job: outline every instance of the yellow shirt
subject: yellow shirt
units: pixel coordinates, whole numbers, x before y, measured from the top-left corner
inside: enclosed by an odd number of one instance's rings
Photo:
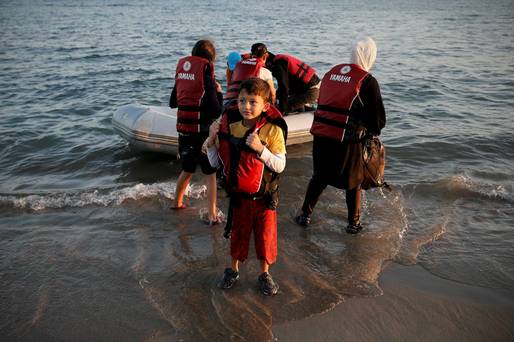
[[[286,150],[284,138],[282,130],[279,126],[272,124],[268,122],[259,130],[259,137],[261,141],[265,143],[269,151],[274,154],[285,154]],[[245,135],[249,128],[243,125],[242,120],[234,123],[230,124],[230,134],[237,138],[241,138]]]

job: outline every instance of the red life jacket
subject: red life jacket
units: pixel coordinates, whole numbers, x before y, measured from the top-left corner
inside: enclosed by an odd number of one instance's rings
[[[180,59],[177,65],[175,79],[175,84],[177,95],[178,110],[177,113],[177,131],[181,133],[199,133],[201,120],[200,105],[205,92],[204,85],[204,76],[207,66],[210,65],[212,79],[214,80],[214,66],[206,59],[194,56],[190,56]]]
[[[261,69],[264,65],[263,61],[258,58],[247,58],[249,59],[244,59],[236,64],[236,66],[232,74],[224,99],[228,105],[228,108],[235,109],[237,108],[237,104],[234,100],[238,98],[239,91],[239,87],[242,82],[251,77],[258,77]],[[232,101],[229,104],[228,101]]]
[[[256,152],[246,145],[246,139],[252,132],[257,132],[268,122],[279,126],[282,130],[285,141],[287,138],[287,125],[280,112],[271,105],[267,112],[263,113],[257,123],[251,128],[247,132],[243,138],[235,138],[230,132],[230,122],[228,114],[224,114],[220,123],[220,129],[218,134],[219,140],[219,147],[218,151],[220,159],[223,165],[224,174],[226,178],[227,190],[228,194],[236,194],[248,197],[258,198],[264,196],[266,192],[273,191],[278,194],[278,174],[269,170],[259,158]]]
[[[339,141],[343,141],[348,123],[349,113],[354,101],[359,93],[362,82],[369,73],[356,64],[340,64],[335,66],[328,72],[324,76],[321,84],[317,109],[314,114],[314,118],[310,132],[315,136],[331,138]]]
[[[288,69],[288,73],[296,78],[300,80],[307,85],[311,79],[315,74],[315,70],[311,67],[302,61],[292,56],[287,55],[283,54],[277,54],[274,59],[274,61],[283,60],[287,61]]]

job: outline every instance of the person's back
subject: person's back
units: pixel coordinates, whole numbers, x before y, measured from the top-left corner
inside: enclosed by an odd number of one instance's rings
[[[224,104],[226,108],[237,109],[237,100],[239,92],[239,88],[242,82],[252,77],[260,77],[261,70],[264,66],[264,63],[260,58],[250,57],[237,62],[235,67],[231,75],[230,81],[228,82],[227,91],[224,97]]]
[[[183,198],[188,185],[197,166],[199,164],[206,179],[209,205],[209,223],[216,223],[220,221],[217,215],[216,200],[216,170],[210,166],[208,159],[201,151],[202,143],[208,135],[209,125],[221,115],[222,102],[221,86],[215,81],[213,62],[216,56],[214,45],[209,40],[200,40],[194,45],[191,55],[180,59],[177,65],[175,76],[175,84],[172,91],[169,104],[171,108],[177,108],[177,122],[176,126],[178,134],[179,154],[182,166],[182,171],[177,180],[174,200],[172,206],[173,210],[184,208]]]
[[[224,105],[227,110],[237,112],[237,100],[240,84],[244,81],[252,77],[257,77],[267,82],[271,89],[272,103],[275,103],[275,91],[272,74],[265,66],[266,59],[267,55],[262,51],[258,51],[256,52],[252,50],[253,53],[241,55],[242,60],[236,63],[235,67],[230,76],[230,80],[228,80],[227,91],[224,97]]]
[[[279,54],[275,55],[270,52],[266,64],[272,73],[277,80],[278,89],[277,90],[277,98],[279,109],[284,113],[305,110],[304,106],[309,106],[316,102],[319,92],[320,80],[314,69],[306,63],[293,56],[285,54]]]
[[[318,200],[327,185],[346,190],[345,200],[348,209],[346,233],[355,234],[361,231],[360,212],[361,190],[365,175],[363,150],[364,138],[370,135],[379,135],[385,125],[386,117],[378,82],[369,72],[375,61],[377,52],[376,45],[372,39],[368,37],[357,40],[353,48],[350,63],[341,63],[331,68],[325,75],[322,82],[318,104],[311,129],[313,136],[313,175],[309,183],[300,214],[295,219],[298,224],[307,227],[310,223],[311,215]]]

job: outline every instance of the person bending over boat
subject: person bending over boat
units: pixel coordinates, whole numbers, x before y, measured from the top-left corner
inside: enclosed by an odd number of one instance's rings
[[[367,135],[379,135],[386,122],[386,117],[378,82],[369,72],[375,61],[377,52],[376,44],[370,37],[358,39],[353,48],[350,63],[335,65],[323,78],[318,103],[311,129],[313,136],[313,175],[310,181],[301,210],[301,214],[294,219],[298,224],[307,227],[311,221],[311,215],[320,196],[327,185],[346,190],[346,202],[348,210],[348,225],[345,231],[350,234],[357,234],[362,228],[360,221],[360,214],[361,184],[364,178],[362,147],[363,138]]]
[[[191,56],[180,59],[176,67],[175,82],[171,95],[169,104],[171,108],[178,108],[177,115],[177,128],[179,144],[179,155],[182,165],[182,171],[178,178],[172,208],[177,209],[185,208],[183,201],[184,194],[199,163],[206,180],[209,217],[209,224],[219,223],[216,204],[216,169],[211,166],[206,155],[201,152],[202,144],[208,136],[210,125],[221,115],[223,98],[220,84],[215,80],[213,63],[216,56],[215,48],[212,42],[208,40],[199,40],[193,47]]]
[[[231,111],[231,115],[237,116],[239,113],[237,105],[237,102],[240,84],[247,79],[254,77],[259,78],[267,82],[270,88],[272,103],[275,103],[275,89],[272,74],[265,66],[267,55],[265,51],[259,50],[254,51],[253,46],[252,47],[252,53],[240,55],[241,60],[236,62],[232,72],[230,74],[230,80],[227,70],[227,91],[224,97],[224,102],[225,110]],[[236,61],[236,57],[232,53],[228,56],[234,61]],[[229,70],[230,68],[230,59],[229,61]]]
[[[277,104],[280,111],[285,114],[293,112],[302,112],[310,108],[310,105],[316,102],[318,97],[320,85],[320,80],[314,69],[302,61],[292,56],[284,54],[279,54],[275,55],[268,51],[266,45],[262,43],[257,43],[252,46],[252,54],[261,54],[265,55],[266,67],[270,70],[277,81]]]
[[[223,289],[230,289],[239,278],[239,266],[248,256],[250,238],[253,232],[257,257],[261,264],[261,273],[257,280],[261,291],[265,295],[275,295],[279,288],[269,273],[270,265],[275,263],[277,255],[277,216],[276,209],[278,201],[279,174],[284,170],[286,162],[286,149],[287,125],[280,112],[271,105],[271,93],[268,83],[258,78],[251,78],[241,83],[238,98],[239,120],[232,121],[226,112],[219,123],[213,123],[209,137],[205,143],[212,166],[217,166],[221,160],[226,180],[226,190],[230,197],[231,212],[227,223],[232,230],[230,237],[230,266],[226,268],[219,287]]]

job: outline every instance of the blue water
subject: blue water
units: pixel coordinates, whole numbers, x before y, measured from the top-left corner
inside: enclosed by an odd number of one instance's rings
[[[439,277],[501,291],[514,288],[514,209],[514,124],[512,118],[514,106],[514,5],[512,1],[317,1],[268,1],[245,4],[235,1],[1,1],[0,6],[0,253],[0,333],[13,337],[64,337],[143,338],[155,330],[163,335],[207,338],[211,333],[243,334],[217,310],[222,306],[232,313],[249,312],[258,317],[249,330],[265,339],[270,330],[270,322],[301,318],[326,310],[349,295],[368,296],[382,293],[377,281],[386,261],[420,265]],[[284,284],[282,297],[273,303],[236,309],[242,298],[254,302],[261,298],[252,291],[256,265],[248,264],[248,278],[231,297],[218,293],[214,282],[223,268],[227,248],[219,230],[214,232],[199,223],[205,207],[205,195],[200,176],[195,179],[190,193],[192,208],[178,215],[167,210],[180,168],[179,162],[166,156],[144,156],[131,152],[126,143],[111,130],[111,115],[120,106],[134,102],[152,105],[167,105],[177,59],[189,53],[196,39],[213,38],[218,51],[215,76],[224,85],[225,57],[230,50],[247,51],[253,42],[264,41],[272,52],[293,54],[313,66],[321,77],[334,64],[348,61],[351,42],[360,34],[370,35],[377,41],[378,57],[372,72],[380,84],[387,114],[387,125],[381,136],[387,148],[387,180],[397,189],[392,193],[375,190],[366,194],[363,208],[368,232],[353,240],[341,233],[346,215],[343,192],[328,188],[316,210],[311,231],[305,233],[291,221],[301,202],[311,171],[310,145],[290,148],[279,218],[279,261],[275,277]],[[112,318],[125,314],[132,302],[135,311],[128,323],[134,334],[113,327]],[[193,315],[200,307],[224,323],[215,324]],[[98,335],[81,330],[78,317],[89,317]],[[76,310],[81,313],[60,331],[55,322]],[[300,292],[307,295],[297,306],[287,300]],[[183,317],[199,320],[200,330],[194,327]],[[225,200],[220,192],[220,209],[225,212]]]

